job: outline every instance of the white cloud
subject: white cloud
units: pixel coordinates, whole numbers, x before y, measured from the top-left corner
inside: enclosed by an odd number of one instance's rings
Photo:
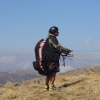
[[[4,47],[4,45],[0,45],[0,48],[3,49]]]
[[[22,51],[22,48],[18,48],[16,51],[18,52],[16,53],[22,53],[23,49]]]
[[[86,41],[85,39],[85,43],[89,43],[91,39],[89,37]]]
[[[64,72],[74,69],[72,66],[67,66],[63,67],[65,66],[60,66],[60,72]]]
[[[19,65],[22,69],[26,69],[30,68],[31,65],[32,67],[32,62],[26,61],[28,62],[23,62],[19,63],[19,64],[18,67]]]
[[[100,48],[100,45],[96,45],[93,47],[97,48]]]
[[[15,57],[13,56],[2,56],[4,57],[0,57],[0,63],[10,63],[15,61]]]
[[[91,46],[88,44],[87,43],[86,48],[89,48]]]
[[[15,54],[1,54],[0,57],[0,71],[5,71],[11,69],[9,70],[13,69],[11,70],[18,69],[33,69],[32,62],[32,60],[33,62],[35,58],[33,54],[32,53],[28,54],[30,53],[22,53],[24,52],[20,53],[16,52]]]

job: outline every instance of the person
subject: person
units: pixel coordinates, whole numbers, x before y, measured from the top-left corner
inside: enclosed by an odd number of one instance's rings
[[[58,29],[59,31],[58,27],[54,26],[52,26],[49,30],[48,34],[49,42],[49,43],[52,47],[52,49],[56,52],[54,53],[59,55],[59,57],[56,57],[58,58],[54,61],[56,64],[56,68],[51,74],[46,76],[46,78],[44,90],[55,90],[56,88],[54,84],[56,76],[56,73],[60,71],[59,66],[59,61],[61,52],[62,53],[66,53],[64,54],[68,53],[67,54],[73,51],[60,45],[56,37],[60,34],[59,33]]]

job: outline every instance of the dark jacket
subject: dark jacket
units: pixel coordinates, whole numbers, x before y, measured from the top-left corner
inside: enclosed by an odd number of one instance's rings
[[[50,37],[49,42],[49,44],[53,44],[51,45],[61,53],[67,53],[67,48],[64,47],[60,45],[55,35],[49,33],[48,36],[49,39]]]
[[[54,72],[59,72],[60,71],[60,68],[59,68],[59,58],[60,58],[61,53],[67,53],[67,48],[64,47],[59,44],[58,40],[57,40],[56,36],[52,34],[50,34],[49,32],[48,37],[49,38],[49,44],[52,46],[54,54],[55,57],[54,57],[56,60],[54,60],[55,63],[56,64],[56,68],[55,68]],[[57,59],[56,58],[57,58]]]

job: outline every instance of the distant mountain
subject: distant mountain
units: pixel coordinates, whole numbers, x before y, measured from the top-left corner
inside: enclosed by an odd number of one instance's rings
[[[79,68],[75,70],[72,70],[62,74],[58,74],[55,82],[56,90],[49,91],[45,91],[44,89],[45,77],[34,78],[32,79],[19,82],[15,82],[15,83],[8,82],[5,84],[0,84],[0,100],[41,100],[42,97],[42,100],[76,100],[100,100],[100,66],[93,66],[91,67],[83,68]],[[24,75],[24,73],[27,74],[27,73],[30,74],[30,71],[26,71],[28,70],[24,71],[10,71],[7,73],[11,74],[15,74],[13,75],[19,74],[19,76]],[[70,75],[72,76],[67,76]],[[84,75],[81,75],[82,74]]]
[[[41,77],[40,73],[39,75],[37,71],[33,70],[9,70],[11,71],[4,72],[0,72],[0,84],[4,84],[8,81],[13,82],[19,82],[27,80],[34,78],[36,78]],[[80,68],[73,70],[72,70],[62,73],[59,74],[63,74],[69,76],[71,75],[72,77],[73,75],[76,76],[83,74],[92,73],[100,73],[100,66],[89,66],[91,67],[84,68]]]
[[[20,82],[18,81],[28,80],[34,78],[40,77],[42,75],[39,75],[37,71],[33,70],[9,70],[11,71],[4,72],[0,72],[0,84],[4,84],[8,81],[13,82]]]

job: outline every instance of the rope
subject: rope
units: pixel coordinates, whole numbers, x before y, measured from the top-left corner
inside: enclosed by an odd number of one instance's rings
[[[79,50],[75,51],[77,50],[73,51],[73,54],[62,55],[62,57],[63,65],[61,66],[65,66],[66,61],[65,60],[66,58],[70,60],[71,62],[70,63],[77,67],[77,66],[79,67],[83,67],[87,66],[85,67],[95,65],[100,65],[100,51],[98,50],[99,51],[85,50]]]

